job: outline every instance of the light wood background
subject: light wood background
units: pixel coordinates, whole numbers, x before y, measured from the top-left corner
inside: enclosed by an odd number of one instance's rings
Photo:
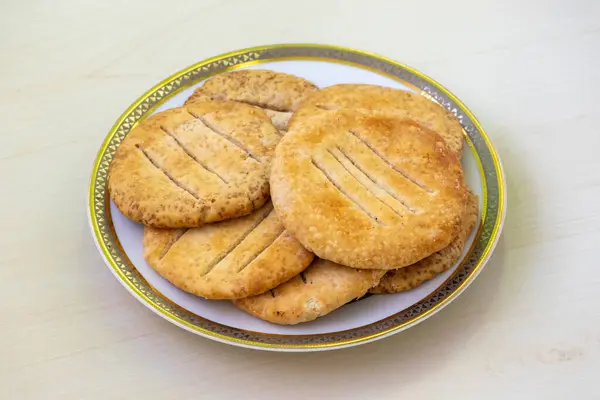
[[[0,293],[0,399],[171,399],[194,398],[235,399],[600,399],[600,2],[594,0],[502,1],[329,1],[325,0],[277,1],[258,0],[170,1],[14,1],[0,0]],[[502,157],[508,179],[509,205],[504,234],[492,260],[475,283],[455,302],[428,321],[394,337],[347,350],[309,354],[276,354],[235,348],[191,335],[154,315],[127,293],[105,267],[92,242],[86,218],[87,186],[94,156],[103,138],[119,114],[144,91],[173,72],[212,55],[244,47],[277,42],[314,42],[344,45],[379,53],[416,67],[448,87],[472,109],[490,134]]]

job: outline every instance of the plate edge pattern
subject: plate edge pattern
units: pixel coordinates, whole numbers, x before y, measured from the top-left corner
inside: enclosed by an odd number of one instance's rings
[[[379,336],[385,336],[419,322],[445,305],[463,290],[474,278],[482,267],[499,237],[505,206],[504,179],[499,159],[489,139],[471,112],[457,98],[441,85],[416,70],[386,58],[358,50],[326,45],[274,45],[241,50],[212,58],[196,64],[166,79],[138,99],[117,121],[106,138],[95,162],[91,179],[89,206],[91,224],[96,239],[103,255],[122,281],[143,300],[168,319],[173,319],[193,330],[226,342],[258,348],[275,347],[292,349],[338,347],[369,341]],[[381,72],[420,89],[422,93],[439,103],[455,115],[461,123],[476,154],[483,171],[484,215],[480,231],[472,250],[456,273],[427,298],[404,310],[382,320],[360,327],[340,332],[316,335],[275,335],[247,331],[218,324],[200,317],[167,301],[144,280],[133,266],[128,264],[107,219],[109,215],[106,187],[110,162],[118,146],[129,131],[169,97],[201,80],[218,73],[262,62],[278,61],[283,59],[320,59],[354,65]]]

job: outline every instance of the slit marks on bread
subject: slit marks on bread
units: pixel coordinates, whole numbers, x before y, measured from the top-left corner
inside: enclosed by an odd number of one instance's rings
[[[316,162],[313,157],[312,162],[313,166],[336,188],[339,193],[340,193],[351,202],[367,216],[373,221],[380,225],[386,225],[372,214],[363,206],[351,197],[332,177],[321,165]]]
[[[382,203],[390,209],[396,214],[401,217],[403,216],[402,212],[384,200],[379,192],[382,191],[389,196],[398,202],[401,206],[413,214],[417,211],[404,200],[387,188],[378,183],[375,178],[359,165],[357,161],[341,148],[337,145],[334,150],[327,149],[328,153],[332,155],[345,170],[352,176],[368,191]],[[366,179],[361,179],[363,175]]]
[[[158,260],[162,260],[179,239],[190,229],[187,228],[183,229],[178,229],[166,244],[158,258]]]
[[[237,271],[241,272],[251,264],[257,259],[272,245],[282,236],[285,230],[284,230],[283,226],[282,226],[275,237],[274,236],[273,240],[268,243],[264,246],[246,263]]]
[[[207,165],[201,161],[189,151],[183,143],[171,132],[162,126],[159,128],[166,134],[171,137],[180,148],[192,159],[202,167],[202,168],[211,173],[221,180],[224,183],[228,183],[228,181]]]
[[[210,122],[203,116],[197,115],[191,112],[189,112],[190,115],[198,120],[203,124],[210,130],[215,134],[221,137],[229,142],[238,148],[242,151],[249,157],[259,163],[261,163],[259,158],[254,154],[242,143],[230,135],[226,133]]]
[[[374,154],[378,157],[391,168],[407,180],[411,182],[418,187],[423,190],[431,194],[434,191],[404,171],[394,165],[367,141],[364,139],[356,129],[352,129],[348,132],[361,142]]]
[[[222,261],[238,247],[252,232],[257,227],[266,219],[272,210],[272,206],[265,208],[265,211],[261,217],[256,221],[238,237],[238,239],[232,243],[229,247],[212,261],[208,264],[206,268],[200,276],[206,276]]]
[[[140,144],[136,144],[135,146],[148,161],[159,170],[176,186],[183,190],[189,194],[197,200],[200,200],[199,196],[180,182],[174,178],[171,174],[158,164],[158,162],[150,156],[146,150],[142,148]]]

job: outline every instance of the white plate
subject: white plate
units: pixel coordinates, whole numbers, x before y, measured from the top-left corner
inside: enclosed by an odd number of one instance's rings
[[[459,295],[476,277],[487,261],[499,237],[504,217],[506,193],[500,160],[489,139],[470,111],[450,92],[423,74],[391,60],[356,50],[320,45],[274,45],[236,51],[198,63],[170,77],[147,92],[123,113],[109,133],[98,154],[92,174],[89,202],[90,224],[99,249],[107,264],[124,286],[144,304],[161,316],[181,327],[197,334],[230,344],[268,350],[303,351],[340,348],[375,340],[403,330],[423,320],[438,311]],[[322,87],[340,83],[368,83],[414,91],[440,103],[456,115],[464,128],[467,141],[462,159],[468,184],[480,198],[480,223],[469,239],[463,257],[454,267],[413,290],[396,294],[371,296],[347,305],[315,321],[294,326],[280,326],[257,319],[236,308],[229,301],[208,301],[179,290],[151,269],[142,256],[142,226],[124,217],[109,199],[106,190],[108,167],[116,149],[130,130],[145,117],[159,111],[181,105],[201,82],[214,74],[240,68],[258,68],[290,73],[307,79]]]

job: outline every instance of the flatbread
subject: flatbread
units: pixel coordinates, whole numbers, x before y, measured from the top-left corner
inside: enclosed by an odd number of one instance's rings
[[[347,110],[336,110],[294,125],[277,147],[271,171],[271,192],[272,200],[283,224],[304,246],[321,258],[352,267],[366,269],[395,269],[412,264],[449,245],[458,233],[466,199],[466,194],[463,171],[456,153],[449,151],[440,136],[412,120]]]
[[[401,116],[412,119],[442,136],[450,149],[459,154],[463,148],[464,138],[463,129],[456,117],[438,104],[421,95],[406,91],[379,86],[360,84],[341,84],[325,88],[311,95],[296,112],[289,123],[290,127],[306,118],[331,110],[346,109],[357,109],[365,111],[375,111],[387,113],[395,113]]]
[[[478,214],[478,199],[474,194],[470,193],[468,199],[466,211],[462,221],[462,227],[458,236],[453,240],[451,244],[443,249],[412,265],[400,269],[388,271],[377,286],[370,290],[371,293],[396,293],[412,289],[431,279],[452,267],[460,258],[467,239],[477,222]]]
[[[288,121],[292,114],[308,96],[318,90],[314,84],[302,78],[288,74],[266,70],[239,70],[218,75],[208,80],[194,92],[186,102],[186,104],[204,100],[225,100],[242,102],[259,107],[271,118],[275,127],[281,131],[286,131]]]
[[[236,102],[200,102],[163,111],[143,121],[129,133],[118,148],[110,167],[108,185],[111,197],[122,213],[133,220],[150,226],[162,228],[176,228],[197,227],[207,223],[247,215],[264,204],[269,196],[268,176],[272,154],[281,136],[264,113],[255,107]]]
[[[360,270],[346,267],[318,258],[306,271],[294,278],[270,291],[260,295],[241,299],[235,301],[236,306],[252,315],[269,322],[286,325],[291,325],[314,320],[331,312],[349,302],[364,295],[369,289],[377,284],[386,271],[374,270]]]
[[[177,287],[190,293],[210,299],[232,299],[256,295],[271,289],[295,276],[309,266],[315,256],[303,248],[297,240],[284,230],[271,204],[267,203],[262,208],[247,216],[193,229],[160,229],[146,227],[144,231],[144,256],[151,267]]]

